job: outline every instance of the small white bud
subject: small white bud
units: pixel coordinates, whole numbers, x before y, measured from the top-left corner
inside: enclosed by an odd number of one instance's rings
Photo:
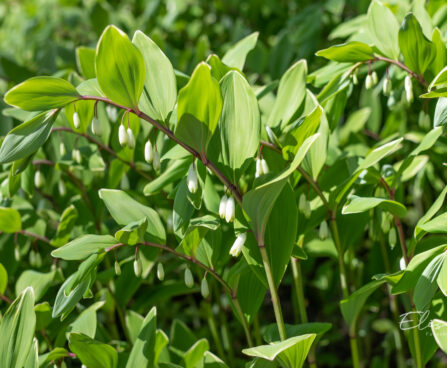
[[[266,161],[264,160],[266,159],[261,159],[261,165],[263,174],[267,174],[269,171],[269,169]]]
[[[392,84],[391,79],[387,78],[386,78],[383,84],[383,95],[388,97],[389,96],[390,96],[392,88]]]
[[[160,168],[160,156],[159,152],[155,149],[154,148],[153,155],[153,160],[152,164],[155,171],[158,171]]]
[[[219,206],[219,216],[222,220],[223,219],[225,218],[226,210],[226,204],[228,199],[226,195],[224,195],[221,199]]]
[[[135,147],[135,138],[133,132],[130,128],[127,129],[128,143],[127,142],[129,149],[134,149]]]
[[[256,178],[262,175],[263,173],[261,159],[257,158],[256,161],[256,169],[255,176]]]
[[[373,85],[376,85],[378,82],[378,76],[376,72],[377,71],[373,71],[371,74],[371,77]]]
[[[247,235],[246,233],[242,233],[238,235],[231,248],[229,254],[234,257],[238,257],[241,252],[246,240]]]
[[[304,217],[305,215],[306,219],[309,219],[311,216],[311,211],[310,202],[306,200],[306,204],[304,212]]]
[[[400,268],[400,270],[405,270],[406,268],[406,263],[404,258],[403,256],[400,260],[399,264]]]
[[[61,178],[58,183],[58,188],[60,196],[63,197],[66,195],[66,187],[64,182]]]
[[[145,161],[150,164],[153,160],[153,150],[151,142],[148,140],[145,145],[144,153]]]
[[[357,74],[355,71],[352,75],[352,80],[354,85],[357,85],[358,83],[358,79]]]
[[[20,250],[18,246],[16,245],[14,248],[14,257],[16,261],[19,261],[21,257]]]
[[[397,239],[396,229],[394,227],[390,229],[388,236],[388,240],[391,247],[392,249],[396,245]]]
[[[63,142],[60,142],[59,147],[60,156],[62,157],[65,156],[66,152],[66,150],[65,146]]]
[[[40,188],[44,186],[45,184],[45,180],[44,176],[41,172],[40,170],[37,170],[35,174],[34,181],[34,185],[35,183],[36,188]]]
[[[234,220],[235,216],[235,204],[234,199],[231,195],[226,202],[225,211],[225,219],[227,223],[231,222]]]
[[[75,111],[73,114],[73,122],[75,129],[79,129],[81,125],[80,118],[79,119],[79,114]]]
[[[117,109],[110,105],[107,105],[105,109],[109,120],[113,122],[117,121],[118,115]]]
[[[121,124],[119,128],[118,136],[120,145],[123,147],[124,147],[127,145],[128,141],[128,134],[123,124]]]
[[[157,278],[161,281],[163,281],[165,276],[164,268],[162,263],[159,262],[157,266]]]
[[[115,270],[115,274],[118,276],[121,275],[121,269],[120,265],[118,261],[115,261],[114,266]]]
[[[102,134],[102,129],[100,121],[95,116],[92,120],[91,125],[91,129],[94,135],[95,134],[97,136],[101,136]]]
[[[299,201],[299,211],[303,213],[305,212],[306,208],[306,204],[307,200],[305,195],[303,192],[300,196]]]
[[[365,88],[368,90],[372,88],[373,84],[372,78],[370,74],[369,73],[366,77],[365,82]]]
[[[184,279],[186,286],[189,288],[193,287],[194,283],[194,281],[192,273],[190,269],[188,268],[185,269]]]
[[[203,297],[204,298],[208,298],[209,294],[210,296],[209,286],[207,281],[206,278],[203,278],[201,284],[201,293]]]
[[[136,277],[140,277],[142,272],[142,266],[140,258],[137,255],[137,257],[134,261],[134,272]]]
[[[80,152],[79,149],[75,148],[72,152],[72,160],[76,163],[81,164],[82,160],[82,157]]]
[[[193,164],[191,164],[189,168],[186,181],[187,181],[187,186],[190,193],[196,193],[198,189],[198,180],[196,171]]]
[[[329,234],[328,225],[326,221],[324,220],[320,225],[319,232],[319,236],[321,240],[325,240],[328,236]]]
[[[408,74],[405,78],[404,84],[405,90],[405,94],[407,103],[411,103],[412,102],[414,97],[413,92],[412,81],[410,76]]]

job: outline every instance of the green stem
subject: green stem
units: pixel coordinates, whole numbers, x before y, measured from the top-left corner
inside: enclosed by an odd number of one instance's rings
[[[302,275],[300,261],[292,256],[291,260],[292,270],[295,290],[300,317],[301,323],[308,323],[308,318],[306,310],[304,294],[303,288]],[[316,363],[315,344],[312,344],[311,348],[309,352],[308,359],[309,366],[312,368],[316,368],[317,367]]]
[[[338,227],[336,221],[333,216],[330,220],[330,225],[333,238],[335,244],[337,249],[338,260],[340,271],[340,280],[343,296],[345,298],[349,297],[349,292],[347,284],[347,274],[344,262],[344,251],[343,251],[339,236]]]
[[[360,363],[358,347],[357,339],[355,335],[350,335],[350,344],[351,350],[352,362],[353,368],[360,368]]]
[[[259,244],[258,246],[262,257],[264,268],[266,275],[271,296],[274,310],[275,317],[279,333],[280,339],[284,341],[287,337],[282,312],[280,301],[275,283],[273,278],[273,274],[270,265],[269,259],[264,244]]]
[[[215,343],[217,352],[219,357],[222,357],[222,359],[225,359],[225,356],[223,346],[218,332],[217,327],[212,310],[210,301],[205,301],[204,303],[205,311],[206,309],[207,319],[208,323],[211,334]]]
[[[413,320],[413,327],[412,329],[413,333],[414,349],[416,366],[417,368],[421,368],[425,367],[425,364],[424,364],[421,350],[419,332],[418,319],[415,307],[413,306],[412,308],[413,314],[415,317]],[[413,302],[412,298],[411,296],[411,301],[413,305]]]

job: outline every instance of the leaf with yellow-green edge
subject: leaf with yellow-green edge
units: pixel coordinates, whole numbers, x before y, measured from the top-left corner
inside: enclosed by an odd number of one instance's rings
[[[97,46],[95,64],[96,62],[96,75],[100,88],[108,98],[117,103],[130,108],[138,108],[138,103],[144,87],[145,77],[145,68],[143,56],[136,46],[132,44],[127,35],[115,26],[108,26],[102,34]]]
[[[8,284],[8,274],[4,266],[0,262],[0,295],[4,294],[5,291]]]
[[[0,231],[6,233],[15,233],[22,230],[22,223],[20,213],[16,209],[7,207],[0,207]]]
[[[254,93],[247,81],[239,72],[234,71],[230,71],[221,79],[221,87],[223,99],[222,113],[220,118],[219,127],[222,147],[221,154],[223,164],[227,165],[234,170],[240,169],[246,160],[254,156],[259,146],[261,125],[258,102]]]
[[[218,81],[211,76],[211,67],[202,61],[195,69],[190,79],[185,87],[180,90],[178,99],[177,116],[177,123],[175,131],[175,135],[181,140],[202,154],[206,154],[208,144],[213,134],[217,127],[222,108],[222,97]]]
[[[353,195],[349,200],[349,202],[344,206],[342,210],[342,214],[348,214],[365,212],[373,208],[378,207],[382,208],[382,209],[391,213],[396,216],[401,217],[405,216],[406,212],[406,207],[402,204],[396,201],[390,200],[385,198],[371,197],[361,197]]]
[[[222,59],[223,63],[231,67],[234,67],[240,70],[242,70],[244,66],[246,58],[248,54],[256,45],[259,34],[258,32],[255,32],[246,37],[239,41],[226,52]]]
[[[69,346],[71,351],[76,354],[77,358],[86,366],[89,368],[116,368],[118,364],[118,353],[112,346],[108,345],[82,334],[76,333],[71,333],[69,337]]]
[[[76,62],[78,69],[83,76],[87,79],[95,78],[96,76],[95,65],[96,49],[82,46],[76,48]]]
[[[0,163],[6,163],[15,161],[29,156],[37,151],[46,141],[50,135],[53,124],[57,116],[57,111],[52,111],[47,113],[42,113],[19,125],[11,130],[4,139],[0,148]]]
[[[21,273],[17,280],[15,284],[15,291],[17,296],[24,290],[28,287],[32,287],[34,291],[35,298],[35,302],[38,302],[45,294],[53,282],[56,272],[55,270],[45,273],[40,272],[30,269],[28,269]]]
[[[32,288],[28,286],[14,301],[9,307],[3,316],[0,322],[0,338],[2,342],[0,345],[0,361],[2,366],[10,368],[22,368],[24,365],[31,347],[34,335],[36,322],[36,316],[34,310],[34,293]]]
[[[203,359],[205,352],[210,349],[207,339],[203,338],[199,340],[185,352],[183,357],[185,366],[185,368],[194,368],[198,366]]]
[[[276,100],[268,118],[267,125],[271,127],[285,127],[295,116],[306,94],[306,86],[307,64],[306,60],[300,60],[289,68],[280,79]]]
[[[75,224],[78,217],[78,212],[75,206],[71,205],[65,209],[60,217],[59,224],[57,228],[56,233],[54,237],[50,242],[53,246],[57,247],[65,245],[68,241],[70,237],[71,232],[73,229]]]
[[[66,80],[60,78],[43,76],[41,77],[33,77],[17,85],[7,92],[4,99],[7,104],[14,106],[27,111],[39,111],[48,110],[56,108],[60,108],[80,98],[79,94],[74,86]]]
[[[318,51],[315,55],[323,57],[327,59],[339,62],[357,62],[370,60],[374,58],[373,49],[368,45],[362,42],[356,41],[346,43],[332,46],[326,49]]]
[[[440,349],[445,353],[447,353],[447,322],[439,319],[433,319],[431,322],[431,328],[433,335],[434,338]]]
[[[85,259],[91,255],[96,253],[104,249],[113,246],[119,242],[112,236],[108,235],[92,235],[84,235],[74,240],[55,250],[51,253],[53,257],[68,260],[81,260]]]
[[[132,222],[128,224],[123,228],[119,230],[115,233],[115,237],[118,241],[118,242],[130,245],[134,245],[144,240],[144,235],[146,231],[148,223],[147,220],[147,216],[137,221]]]
[[[139,105],[141,110],[153,118],[166,123],[169,113],[174,109],[177,97],[177,88],[174,70],[170,61],[158,46],[150,38],[138,30],[134,35],[132,42],[141,52],[145,63],[145,82],[143,92],[140,98]]]

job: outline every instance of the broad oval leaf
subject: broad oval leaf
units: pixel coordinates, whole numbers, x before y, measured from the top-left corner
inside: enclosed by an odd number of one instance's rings
[[[16,233],[22,229],[22,223],[20,214],[15,208],[0,207],[0,231],[6,233]]]
[[[71,333],[69,337],[69,346],[71,351],[75,353],[77,357],[83,364],[89,368],[116,368],[118,364],[118,355],[116,350],[112,347],[99,341],[93,339],[85,335],[77,333]]]
[[[122,31],[114,26],[108,26],[104,31],[98,43],[96,54],[96,73],[99,86],[106,96],[115,102],[131,108],[138,108],[138,103],[143,90],[145,78],[145,67],[143,57],[137,47],[133,45],[126,34]]]
[[[11,130],[6,136],[0,148],[0,163],[6,163],[18,160],[29,156],[37,151],[46,141],[50,135],[52,126],[57,116],[57,111],[53,111],[48,113],[42,113],[25,122]]]
[[[108,235],[95,235],[85,235],[73,240],[65,245],[55,250],[51,253],[53,257],[68,260],[82,260],[97,252],[114,245],[119,242],[112,236]]]
[[[348,43],[332,46],[326,49],[318,51],[315,55],[323,57],[327,59],[339,62],[354,62],[365,61],[370,60],[374,58],[373,49],[368,45],[362,42],[357,41],[353,41]]]
[[[138,30],[134,35],[132,42],[141,52],[145,63],[145,82],[143,92],[139,101],[139,106],[141,110],[153,118],[166,123],[169,113],[174,109],[177,97],[177,88],[174,70],[170,61],[157,45],[150,38]]]
[[[0,361],[3,366],[10,368],[22,368],[24,365],[31,347],[34,335],[36,322],[36,316],[34,310],[34,293],[32,288],[28,287],[22,293],[9,307],[0,322],[0,335],[2,342],[0,345]]]
[[[431,321],[431,329],[436,342],[440,348],[444,353],[447,353],[447,322],[437,319],[435,319]]]
[[[406,212],[406,207],[402,204],[396,201],[385,199],[387,198],[367,197],[359,197],[354,195],[349,199],[349,203],[344,206],[342,210],[342,214],[348,214],[365,212],[373,208],[378,207],[382,208],[383,210],[388,211],[394,215],[400,217],[405,216]]]
[[[235,170],[241,168],[245,161],[254,155],[259,145],[261,124],[258,103],[254,93],[247,81],[239,72],[234,71],[230,71],[221,79],[221,87],[223,99],[223,103],[222,112],[219,124],[222,148],[221,152],[223,163]]]
[[[239,41],[226,52],[222,59],[223,63],[231,67],[238,68],[236,69],[242,70],[244,66],[246,58],[248,54],[256,45],[259,34],[258,32],[255,32],[246,37]]]
[[[17,85],[7,92],[4,99],[8,104],[27,111],[39,111],[48,110],[56,108],[60,108],[68,104],[77,100],[80,96],[75,87],[70,83],[64,79],[53,77],[33,77]]]

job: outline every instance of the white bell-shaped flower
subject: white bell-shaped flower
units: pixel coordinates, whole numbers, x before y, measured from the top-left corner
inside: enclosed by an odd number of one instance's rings
[[[73,114],[73,122],[75,129],[79,129],[81,125],[79,114],[75,111]]]
[[[413,89],[411,77],[408,75],[407,75],[404,82],[405,94],[407,103],[411,103],[412,102],[414,97],[413,93]]]
[[[376,72],[377,71],[373,71],[371,74],[371,77],[373,85],[376,85],[378,82],[378,76]]]
[[[321,240],[325,240],[328,237],[329,233],[328,225],[326,221],[324,220],[320,225],[319,232],[319,236]]]
[[[66,150],[65,146],[63,142],[60,142],[59,147],[60,156],[62,157],[65,156],[66,152]]]
[[[163,264],[159,262],[157,266],[157,278],[161,281],[163,281],[165,276],[164,268]]]
[[[219,206],[219,216],[222,220],[223,219],[225,218],[226,210],[226,204],[228,199],[226,195],[224,195],[221,199]]]
[[[128,146],[130,149],[134,149],[135,147],[135,138],[133,132],[131,128],[129,128],[127,129],[128,143],[127,141]]]
[[[191,164],[188,171],[186,180],[187,182],[187,186],[190,193],[196,193],[198,189],[198,181],[197,174],[195,169],[194,164]]]
[[[122,123],[119,128],[118,136],[120,145],[124,147],[125,146],[127,145],[128,141],[128,134],[126,130],[126,129]]]
[[[75,148],[72,152],[72,160],[76,163],[81,164],[82,160],[82,157],[80,152],[79,149]]]
[[[235,216],[235,204],[234,199],[231,195],[226,202],[225,211],[225,219],[227,223],[231,222],[234,220]]]
[[[261,163],[262,171],[263,174],[267,174],[269,172],[269,168],[265,159],[261,159]]]
[[[61,178],[58,182],[58,188],[59,194],[62,198],[63,197],[66,195],[66,187],[64,182]]]
[[[120,265],[118,261],[115,261],[114,266],[115,270],[115,274],[118,276],[121,275],[121,269]]]
[[[234,257],[238,257],[241,252],[246,240],[247,235],[246,233],[242,233],[238,235],[231,248],[229,254]]]
[[[185,283],[185,285],[189,288],[193,287],[194,283],[194,281],[193,276],[191,271],[188,266],[188,268],[185,269],[184,279]]]
[[[392,88],[392,83],[390,78],[386,78],[383,84],[383,95],[388,97],[389,96],[390,96]]]
[[[371,89],[373,85],[373,81],[371,76],[372,75],[368,74],[365,79],[365,87],[367,90]]]
[[[34,183],[36,188],[40,188],[44,186],[45,184],[45,178],[41,171],[39,170],[37,170],[34,177]]]
[[[201,284],[201,293],[203,297],[204,298],[208,298],[209,294],[210,296],[209,286],[206,278],[203,278]]]
[[[256,178],[262,175],[263,173],[261,159],[257,158],[256,161],[256,169],[255,176]]]
[[[134,272],[136,277],[140,277],[142,272],[142,264],[140,259],[141,258],[137,256],[137,257],[134,261]]]
[[[102,129],[100,121],[95,116],[92,120],[91,125],[92,132],[97,136],[101,136],[102,134]]]
[[[148,140],[145,145],[144,154],[145,160],[148,164],[152,163],[153,159],[153,150],[151,142]]]

